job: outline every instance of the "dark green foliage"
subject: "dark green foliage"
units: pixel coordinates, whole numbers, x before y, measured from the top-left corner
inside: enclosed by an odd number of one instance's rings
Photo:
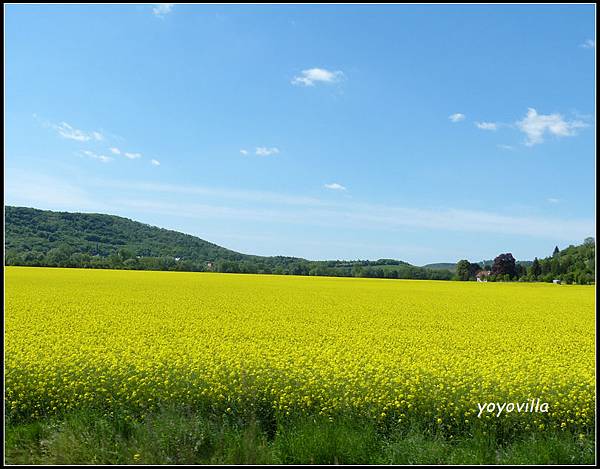
[[[475,280],[477,272],[481,271],[481,266],[476,263],[472,263],[467,260],[460,260],[456,265],[456,275],[457,279],[462,281]]]
[[[460,260],[456,265],[456,275],[458,279],[458,280],[465,281],[469,280],[469,270],[470,262],[467,260]]]
[[[45,211],[29,208],[6,206],[5,211],[5,265],[11,265],[140,270],[207,271],[229,273],[249,273],[351,277],[361,277],[450,280],[451,275],[448,271],[420,268],[398,260],[384,259],[373,261],[309,261],[299,258],[279,256],[267,257],[248,255],[229,250],[191,235],[155,227],[120,217],[108,215]]]
[[[584,243],[578,246],[570,246],[544,259],[539,260],[538,274],[536,276],[537,280],[548,282],[558,279],[565,283],[586,284],[595,283],[595,239],[590,237],[585,239]]]
[[[499,277],[503,280],[509,280],[517,277],[516,265],[516,261],[510,252],[509,253],[501,254],[494,259],[494,263],[492,267],[492,274],[499,278]]]
[[[530,268],[529,273],[530,276],[532,280],[536,280],[541,274],[542,272],[540,264],[538,258],[536,257],[533,262]]]

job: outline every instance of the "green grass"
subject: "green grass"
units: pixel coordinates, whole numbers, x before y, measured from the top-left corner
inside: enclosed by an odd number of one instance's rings
[[[7,424],[5,436],[5,463],[11,464],[389,464],[594,464],[595,452],[593,434],[581,437],[567,432],[517,434],[509,440],[475,431],[468,437],[449,437],[415,426],[394,428],[350,416],[331,421],[321,417],[304,417],[284,422],[261,421],[253,417],[244,418],[182,409],[166,409],[136,422],[126,417],[104,415],[94,411],[79,411],[60,418],[49,418],[31,423]]]

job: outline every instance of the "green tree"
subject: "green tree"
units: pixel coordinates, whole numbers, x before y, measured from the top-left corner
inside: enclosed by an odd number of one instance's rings
[[[73,253],[73,249],[69,246],[65,244],[60,244],[58,247],[50,249],[46,257],[47,262],[50,266],[61,267],[67,267],[69,263],[71,254]]]
[[[471,263],[468,260],[464,259],[459,261],[456,265],[456,275],[459,281],[468,281],[470,276],[470,267]]]
[[[540,263],[537,257],[535,257],[530,268],[530,275],[535,281],[541,275],[542,271],[540,264]]]
[[[492,267],[492,274],[499,276],[505,276],[502,278],[506,279],[506,274],[511,278],[516,277],[516,261],[511,253],[504,253],[506,254],[501,254],[494,259],[494,263]]]

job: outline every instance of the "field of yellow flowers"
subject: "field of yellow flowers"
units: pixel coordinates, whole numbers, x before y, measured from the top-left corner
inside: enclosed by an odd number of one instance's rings
[[[595,377],[594,370],[594,287],[539,284],[451,282],[223,274],[7,267],[5,271],[5,405],[8,419],[15,422],[33,420],[88,407],[107,412],[124,412],[137,419],[167,404],[206,406],[223,414],[268,413],[278,419],[307,414],[333,419],[348,412],[378,421],[408,422],[419,420],[456,434],[473,425],[500,425],[506,428],[537,431],[566,428],[574,432],[589,432],[594,426]],[[478,405],[485,403],[522,403],[534,398],[548,404],[548,412],[480,413]]]

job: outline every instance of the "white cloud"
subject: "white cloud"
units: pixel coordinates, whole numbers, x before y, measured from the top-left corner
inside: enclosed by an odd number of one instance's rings
[[[464,120],[466,116],[464,114],[460,113],[454,113],[448,117],[451,122],[456,123]]]
[[[108,149],[114,154],[119,155],[121,154],[121,152],[118,148],[114,147],[112,147]]]
[[[152,159],[151,162],[152,165],[155,166],[160,166],[160,162],[158,160],[154,159]]]
[[[595,230],[594,219],[568,219],[510,215],[456,208],[428,208],[395,206],[366,203],[327,203],[318,199],[314,201],[287,200],[291,197],[281,194],[248,192],[243,194],[238,191],[215,191],[209,188],[168,186],[158,186],[161,192],[169,192],[175,195],[183,193],[202,195],[196,203],[191,199],[184,203],[175,199],[171,201],[162,194],[156,199],[128,197],[123,203],[136,204],[138,209],[144,207],[151,212],[170,214],[176,213],[180,216],[199,217],[211,217],[236,220],[265,221],[306,226],[319,226],[357,228],[374,225],[383,230],[393,232],[410,228],[438,231],[521,235],[558,240],[583,239]],[[246,206],[224,204],[220,197],[238,199],[245,203],[249,195],[258,201],[269,201],[270,205],[254,205],[250,208]],[[157,193],[157,187],[151,184],[125,183],[128,190],[137,189],[152,195]],[[206,194],[214,196],[216,200],[206,200]]]
[[[497,147],[504,150],[508,150],[510,151],[514,150],[514,147],[510,145],[504,144],[498,144]]]
[[[595,48],[595,40],[591,39],[588,39],[581,44],[580,43],[580,47],[584,48],[589,49]]]
[[[107,163],[113,160],[113,158],[108,156],[103,155],[99,155],[93,152],[88,150],[84,150],[82,153],[87,156],[93,159],[96,159],[104,163]]]
[[[341,185],[338,183],[332,183],[328,184],[325,184],[324,187],[331,190],[345,191],[346,189],[347,188],[342,185]]]
[[[53,128],[63,137],[69,139],[83,142],[91,140],[96,140],[98,141],[103,140],[103,135],[99,132],[95,131],[87,132],[74,128],[65,122],[62,122],[57,125],[52,124],[48,124]]]
[[[523,235],[546,239],[571,241],[584,238],[594,232],[596,221],[592,218],[582,219],[575,218],[539,217],[528,214],[502,214],[497,212],[444,207],[410,207],[381,204],[341,201],[330,201],[317,198],[262,191],[246,191],[233,189],[151,183],[136,181],[115,181],[94,179],[86,183],[108,189],[113,193],[119,193],[113,189],[123,189],[127,191],[127,197],[122,203],[138,202],[146,204],[149,212],[182,216],[197,217],[211,216],[234,220],[267,221],[304,226],[325,226],[337,229],[342,227],[362,229],[366,226],[376,226],[381,230],[396,233],[406,228],[453,232]],[[160,208],[154,204],[167,204]],[[248,201],[256,202],[249,206]]]
[[[493,130],[493,131],[497,130],[497,124],[492,122],[476,122],[475,124],[479,129],[486,130]]]
[[[267,156],[279,154],[279,149],[275,147],[269,147],[271,148],[265,147],[257,147],[255,151],[255,154],[259,156]]]
[[[160,4],[154,4],[156,5],[153,9],[152,11],[155,16],[161,17],[171,12],[174,5],[175,4],[167,3],[162,3]]]
[[[527,138],[525,145],[530,146],[544,142],[544,134],[547,132],[558,137],[571,136],[575,135],[576,129],[589,126],[581,120],[565,121],[561,115],[557,113],[545,115],[538,114],[536,110],[532,108],[528,108],[526,117],[516,123],[517,127],[526,134]]]
[[[7,176],[5,180],[5,195],[7,204],[12,205],[34,207],[42,209],[52,209],[79,210],[92,206],[92,202],[82,186],[77,185],[76,178],[59,179],[54,177],[23,170],[7,168]]]
[[[556,204],[556,203],[560,202],[560,199],[556,198],[549,198],[546,200],[550,203]]]
[[[313,86],[317,83],[332,83],[339,82],[344,76],[343,71],[331,71],[319,68],[313,68],[311,69],[303,70],[299,76],[296,76],[292,79],[291,83],[295,85],[306,86]]]
[[[245,157],[248,153],[248,151],[244,149],[240,149],[240,154],[244,155]]]
[[[140,153],[133,153],[125,152],[124,155],[125,156],[130,159],[137,159],[142,157],[142,154]]]

